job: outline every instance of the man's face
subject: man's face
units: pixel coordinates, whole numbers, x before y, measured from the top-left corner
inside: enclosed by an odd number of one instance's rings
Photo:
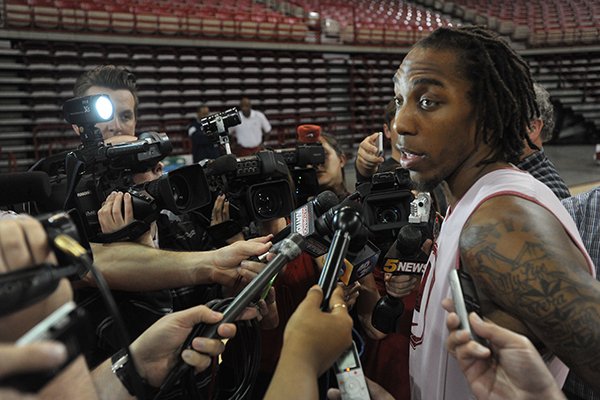
[[[398,134],[397,149],[401,151],[400,162],[402,167],[410,170],[411,179],[424,190],[430,190],[443,180],[451,180],[471,163],[465,163],[478,148],[475,140],[476,126],[475,112],[468,96],[471,85],[462,75],[457,67],[457,57],[453,51],[421,48],[417,47],[410,51],[394,76],[396,103],[395,129]]]
[[[135,132],[136,120],[134,111],[135,105],[134,95],[127,89],[112,90],[104,87],[93,86],[85,92],[85,95],[106,94],[110,97],[114,107],[114,117],[110,122],[98,123],[96,125],[100,130],[105,140],[111,137],[121,135],[129,135],[134,136]]]
[[[240,103],[240,109],[242,113],[246,118],[250,117],[251,111],[251,102],[247,99],[242,99]]]

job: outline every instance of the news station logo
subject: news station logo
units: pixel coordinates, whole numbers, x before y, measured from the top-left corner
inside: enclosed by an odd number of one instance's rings
[[[396,273],[417,274],[421,274],[425,271],[426,263],[414,262],[406,261],[402,261],[398,259],[388,259],[383,267],[383,271],[387,273]]]

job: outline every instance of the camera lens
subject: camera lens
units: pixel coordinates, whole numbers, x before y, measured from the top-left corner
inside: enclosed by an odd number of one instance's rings
[[[267,219],[272,219],[279,215],[280,212],[283,205],[283,201],[281,197],[274,188],[263,188],[255,192],[252,197],[252,203],[256,214],[262,218]]]
[[[388,207],[386,208],[381,208],[377,209],[376,216],[377,223],[381,224],[388,223],[395,223],[401,221],[401,212],[395,207]]]
[[[183,179],[178,176],[172,176],[169,180],[171,187],[174,202],[176,206],[179,210],[185,210],[188,208],[190,200],[190,192],[188,184],[185,179]]]

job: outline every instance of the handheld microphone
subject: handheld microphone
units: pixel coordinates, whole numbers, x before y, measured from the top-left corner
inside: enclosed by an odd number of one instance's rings
[[[215,338],[219,337],[217,331],[219,324],[233,322],[251,302],[258,298],[273,277],[280,272],[287,263],[300,255],[302,251],[304,243],[303,237],[296,233],[292,233],[279,243],[273,246],[272,251],[276,255],[265,267],[233,300],[227,307],[223,313],[223,318],[218,324],[210,325],[199,324],[195,326],[181,347],[179,354],[185,349],[191,348],[191,343],[194,338],[198,336],[209,338]],[[175,365],[161,386],[159,392],[155,398],[159,398],[161,394],[169,391],[178,380],[185,374],[190,371],[192,367],[182,361],[180,356]]]
[[[33,201],[34,202],[42,202],[47,201],[51,194],[51,190],[49,177],[46,173],[39,171],[34,171],[30,172],[24,172],[0,174],[0,206],[6,206]]]
[[[329,300],[339,278],[342,266],[351,241],[360,231],[363,225],[359,212],[349,206],[345,206],[335,212],[332,221],[332,226],[335,230],[322,272],[319,278],[318,285],[322,288],[324,296],[321,305],[321,310],[327,310],[329,306]]]
[[[272,243],[277,243],[287,237],[292,232],[298,233],[306,238],[315,231],[314,225],[314,221],[334,206],[338,205],[339,201],[336,195],[331,191],[327,190],[320,193],[314,198],[302,206],[294,210],[290,215],[291,223],[289,224],[275,235],[272,240]]]
[[[384,260],[383,271],[397,275],[404,274],[420,275],[424,272],[428,258],[428,254],[424,253],[421,248],[425,240],[432,237],[431,212],[431,199],[429,193],[420,193],[411,203],[411,213],[409,217],[409,223],[401,228],[396,239],[386,254]],[[402,300],[391,296],[387,294],[378,301],[373,310],[371,324],[380,331],[387,334],[395,331],[398,319],[404,311],[404,304]]]

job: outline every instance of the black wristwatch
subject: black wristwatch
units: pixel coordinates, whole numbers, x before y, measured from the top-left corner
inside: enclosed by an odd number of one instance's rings
[[[152,399],[158,389],[148,384],[148,382],[140,376],[130,359],[127,349],[123,348],[116,353],[111,357],[111,370],[118,378],[131,396],[134,396],[140,399]],[[136,393],[135,387],[138,386],[142,387],[142,393]]]

